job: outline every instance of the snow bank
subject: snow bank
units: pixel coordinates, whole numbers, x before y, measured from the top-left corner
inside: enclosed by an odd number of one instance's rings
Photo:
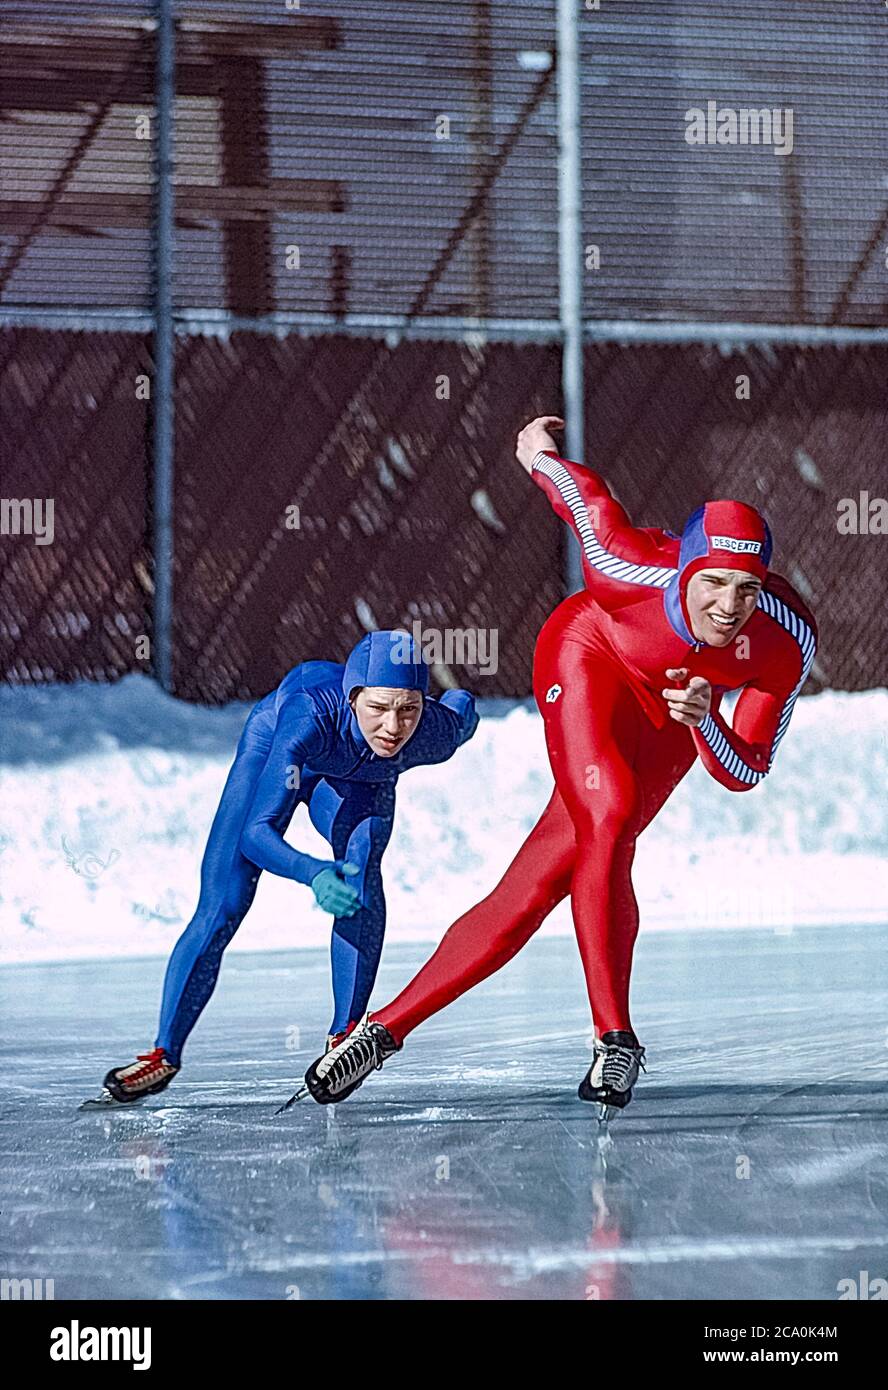
[[[173,701],[146,677],[133,675],[115,684],[0,689],[0,806],[0,959],[11,961],[167,953],[194,909],[202,848],[248,706],[208,710]],[[888,797],[888,690],[856,694],[827,693],[800,700],[769,779],[750,793],[731,795],[696,766],[639,843],[635,875],[644,928],[761,925],[786,932],[799,923],[888,921]],[[500,702],[481,703],[483,719],[475,739],[446,765],[411,771],[399,783],[396,828],[385,860],[390,940],[431,939],[493,887],[549,798],[551,783],[539,716],[529,704]],[[232,950],[324,944],[330,925],[306,888],[264,875],[252,910],[231,946]],[[300,808],[287,839],[323,856],[323,845]],[[543,930],[570,931],[570,913],[562,905]]]

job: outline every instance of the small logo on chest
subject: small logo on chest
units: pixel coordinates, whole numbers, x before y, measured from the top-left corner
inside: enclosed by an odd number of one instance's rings
[[[545,698],[547,703],[553,703],[559,698],[562,693],[562,688],[560,684],[553,684],[547,692]]]

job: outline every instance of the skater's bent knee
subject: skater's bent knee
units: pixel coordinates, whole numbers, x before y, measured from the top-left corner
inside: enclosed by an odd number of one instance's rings
[[[581,855],[584,849],[596,849],[600,852],[603,846],[631,843],[637,838],[638,828],[635,815],[615,810],[606,810],[602,809],[595,814],[589,814],[576,818],[575,828],[578,851]]]

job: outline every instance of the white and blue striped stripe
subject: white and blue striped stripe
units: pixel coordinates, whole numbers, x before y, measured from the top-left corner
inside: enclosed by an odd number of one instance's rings
[[[770,751],[767,770],[763,771],[755,770],[735,752],[711,715],[707,715],[699,727],[699,732],[719,762],[736,780],[752,785],[759,783],[771,769],[778,746],[787,729],[796,700],[808,677],[816,650],[816,642],[810,626],[780,599],[762,588],[756,606],[773,619],[797,641],[802,654],[802,668],[799,680],[787,699],[781,714]]]
[[[754,785],[763,779],[766,773],[752,768],[733,750],[711,714],[707,714],[698,727],[699,732],[719,762],[729,774],[739,781]]]
[[[571,513],[581,541],[586,560],[593,569],[613,579],[634,584],[642,584],[665,589],[678,572],[674,568],[643,565],[628,561],[607,551],[596,537],[579,490],[565,467],[544,453],[537,453],[531,468],[546,475],[554,483]]]

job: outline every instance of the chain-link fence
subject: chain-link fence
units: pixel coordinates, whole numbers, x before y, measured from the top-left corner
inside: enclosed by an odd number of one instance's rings
[[[150,381],[150,340],[138,334],[0,329],[0,417],[3,421],[2,534],[0,538],[0,679],[16,682],[114,678],[138,667],[138,639],[151,632],[152,560],[148,537],[149,456],[146,437],[148,418],[144,405],[136,400],[137,380]]]
[[[528,692],[534,635],[563,592],[560,526],[510,458],[506,433],[558,395],[559,354],[555,347],[404,342],[393,350],[374,342],[331,337],[277,340],[236,333],[228,340],[182,339],[177,370],[180,418],[176,500],[175,689],[190,698],[215,700],[269,689],[289,666],[309,658],[341,659],[367,628],[403,626],[474,633],[477,646],[456,670],[437,662],[436,676],[490,695]]]
[[[885,590],[888,507],[884,457],[887,417],[888,345],[807,347],[763,344],[746,348],[693,344],[623,346],[601,345],[587,349],[586,439],[588,461],[611,482],[633,519],[639,524],[679,526],[707,498],[736,497],[762,509],[776,535],[773,567],[792,582],[817,617],[821,642],[808,688],[861,689],[888,683],[888,612],[876,597]]]
[[[548,507],[512,459],[513,436],[525,419],[559,404],[559,352],[555,345],[404,343],[393,349],[374,341],[333,336],[284,338],[238,333],[229,338],[183,337],[178,341],[173,686],[181,697],[211,702],[263,693],[300,659],[342,657],[366,628],[402,625],[485,633],[477,658],[437,672],[487,695],[528,693],[534,635],[563,592],[562,534]],[[883,472],[888,348],[752,348],[742,352],[695,345],[593,346],[587,349],[587,460],[606,476],[635,520],[675,528],[706,498],[730,494],[762,507],[776,532],[775,564],[810,602],[821,624],[821,646],[812,686],[858,689],[886,682],[883,537],[868,525],[860,499]],[[0,334],[2,405],[15,461],[4,477],[14,496],[53,500],[53,544],[32,533],[6,536],[0,639],[3,678],[11,681],[108,677],[150,666],[152,582],[147,540],[145,416],[135,393],[150,371],[148,342],[140,336],[6,330]],[[854,504],[857,529],[844,526],[843,498]]]

